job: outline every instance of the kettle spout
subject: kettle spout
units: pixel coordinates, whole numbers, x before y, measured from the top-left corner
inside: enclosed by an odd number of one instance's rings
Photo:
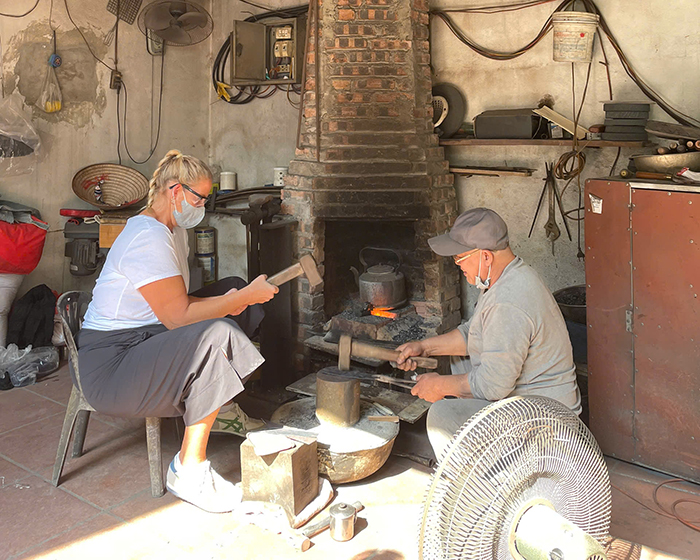
[[[354,277],[356,284],[358,287],[359,289],[359,272],[356,268],[351,266],[350,269]]]

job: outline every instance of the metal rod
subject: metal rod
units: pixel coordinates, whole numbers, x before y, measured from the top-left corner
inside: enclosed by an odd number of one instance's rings
[[[315,8],[315,32],[314,51],[315,73],[315,78],[314,82],[315,88],[316,132],[316,158],[317,162],[320,162],[321,141],[320,120],[319,84],[320,76],[320,60],[319,35],[320,0],[313,0]]]
[[[306,92],[306,72],[309,50],[311,27],[311,15],[313,11],[313,3],[309,4],[305,37],[304,62],[302,66],[302,95],[299,110],[297,129],[297,134],[296,149],[301,149],[301,127],[304,105],[304,100]]]
[[[530,238],[534,229],[537,219],[543,200],[545,194],[547,190],[547,184],[545,179],[545,184],[542,190],[540,197],[530,230],[528,236]]]

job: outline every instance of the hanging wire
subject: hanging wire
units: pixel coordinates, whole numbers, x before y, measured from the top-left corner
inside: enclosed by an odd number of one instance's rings
[[[32,8],[31,8],[27,11],[21,14],[9,14],[0,12],[0,16],[8,17],[13,18],[21,18],[26,16],[30,14],[36,9],[38,5],[40,0],[36,0]]]
[[[676,520],[694,530],[700,532],[700,526],[680,515],[677,511],[678,505],[682,503],[690,503],[700,507],[700,500],[682,499],[674,501],[671,505],[671,512],[662,506],[658,498],[658,493],[662,486],[674,483],[687,482],[685,479],[677,478],[673,478],[656,484],[653,493],[653,500],[655,504],[661,511],[652,508],[615,485],[611,484],[612,488],[619,492],[648,510],[660,516]]]
[[[699,127],[700,122],[675,108],[639,76],[617,41],[601,12],[593,0],[565,0],[555,8],[554,13],[563,11],[573,5],[577,1],[581,1],[588,12],[597,14],[600,18],[600,28],[606,36],[613,47],[625,71],[647,97],[653,101],[670,116],[683,125]],[[472,13],[480,8],[466,8],[452,10],[436,9],[430,11],[432,15],[440,18],[460,41],[482,56],[497,60],[509,60],[520,56],[537,45],[552,28],[552,16],[549,17],[536,37],[524,47],[511,52],[499,52],[482,46],[469,39],[466,35],[455,23],[450,16],[449,12]],[[540,2],[536,1],[517,3],[501,7],[511,10],[530,8],[547,2]],[[498,7],[487,7],[480,10],[491,9],[490,13],[497,13]],[[498,11],[507,11],[502,9]]]
[[[559,0],[529,0],[531,1],[517,2],[510,4],[504,4],[479,7],[454,8],[439,10],[443,12],[466,13],[471,13],[490,14],[514,11],[554,2]]]
[[[54,32],[55,35],[55,28],[54,28],[52,19],[53,9],[54,0],[51,0],[50,5],[49,24],[50,29]]]
[[[298,95],[300,95],[299,91],[298,93],[291,85],[287,87],[286,92],[286,96],[289,103],[294,109],[299,109],[301,104],[299,100],[299,102],[295,102],[291,100],[290,93],[292,92]]]
[[[68,5],[68,0],[64,0],[65,9],[69,19],[75,28],[79,33],[83,39],[90,53],[96,61],[103,65],[111,71],[115,70],[98,57],[95,54],[82,31],[77,25],[73,19]]]
[[[128,147],[127,134],[127,125],[128,121],[127,117],[128,113],[128,91],[124,82],[121,83],[124,90],[124,120],[123,124],[124,132],[124,147],[129,158],[134,164],[143,164],[148,162],[156,151],[159,141],[161,131],[162,113],[163,88],[164,80],[164,62],[165,58],[163,54],[161,62],[160,83],[158,110],[158,121],[156,138],[147,157],[141,161],[135,159],[132,155]],[[119,96],[118,94],[117,113],[119,116]]]

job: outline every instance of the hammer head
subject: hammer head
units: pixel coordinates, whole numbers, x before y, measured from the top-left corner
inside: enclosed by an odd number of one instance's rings
[[[312,287],[315,287],[321,284],[323,281],[318,271],[317,265],[315,261],[311,255],[305,255],[300,258],[299,263],[301,266],[307,279]]]

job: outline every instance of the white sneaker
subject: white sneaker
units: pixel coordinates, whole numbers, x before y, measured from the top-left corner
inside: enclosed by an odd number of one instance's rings
[[[211,432],[223,433],[227,433],[245,437],[248,432],[261,428],[265,426],[265,422],[261,420],[249,417],[240,407],[237,403],[233,403],[230,410],[220,412],[212,425]]]
[[[222,513],[229,512],[236,508],[242,501],[242,491],[232,483],[225,480],[212,468],[208,460],[200,465],[185,468],[179,463],[179,452],[172,461],[168,469],[166,483],[166,489],[179,498],[211,513]]]

